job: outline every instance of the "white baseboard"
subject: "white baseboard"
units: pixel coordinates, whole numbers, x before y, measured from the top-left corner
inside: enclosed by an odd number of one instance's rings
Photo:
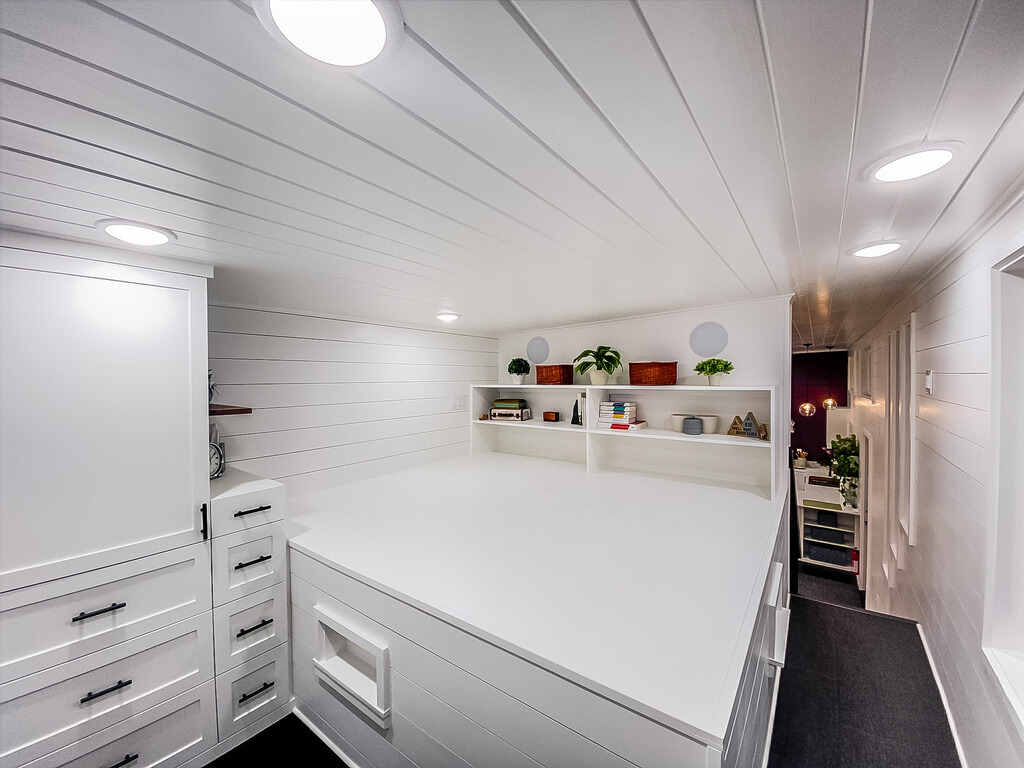
[[[963,768],[968,768],[968,766],[962,745],[949,705],[949,703],[941,680],[937,672],[933,657],[921,624],[917,622],[917,628],[926,653],[927,658],[945,710],[960,762]]]
[[[297,697],[294,701],[294,714],[341,759],[352,768],[373,768],[360,761],[355,759],[326,734],[325,730],[334,732],[313,710],[306,711],[302,709],[302,702]]]

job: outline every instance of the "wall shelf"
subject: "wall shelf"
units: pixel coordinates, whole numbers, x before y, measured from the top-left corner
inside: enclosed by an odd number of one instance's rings
[[[222,404],[209,403],[209,416],[216,416],[248,414],[252,413],[252,407],[250,407]]]

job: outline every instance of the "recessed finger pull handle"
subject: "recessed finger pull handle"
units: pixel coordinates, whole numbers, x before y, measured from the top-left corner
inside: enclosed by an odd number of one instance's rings
[[[76,616],[72,617],[71,621],[76,622],[80,621],[104,614],[126,607],[126,602],[121,602],[119,603],[113,603],[109,606],[89,612],[81,612]]]
[[[238,703],[240,704],[263,693],[271,688],[275,685],[274,681],[267,681],[259,688],[251,692],[244,694],[238,699]]]
[[[238,631],[235,638],[240,638],[246,635],[268,626],[274,622],[274,618],[266,618],[257,624],[247,628],[243,628]]]
[[[117,683],[103,690],[95,692],[89,691],[86,696],[80,699],[80,703],[84,704],[124,688],[132,684],[132,679],[126,680],[118,680]]]
[[[234,570],[240,570],[272,559],[272,554],[267,554],[253,560],[239,563],[234,567]]]
[[[139,754],[137,753],[133,755],[129,753],[125,755],[124,759],[109,767],[110,768],[122,768],[130,764],[135,761],[139,759]]]
[[[267,511],[271,509],[273,505],[262,505],[251,509],[238,511],[239,512],[234,513],[234,517],[239,518],[251,514]]]

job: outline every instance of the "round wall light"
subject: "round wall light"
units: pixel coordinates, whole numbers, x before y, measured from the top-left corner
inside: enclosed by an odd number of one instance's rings
[[[452,312],[441,312],[436,315],[436,319],[445,322],[452,322],[459,319],[460,315]]]
[[[307,56],[335,67],[357,67],[378,59],[394,50],[400,42],[404,27],[400,9],[394,0],[253,0],[252,4],[257,16],[274,38],[291,49],[300,51]]]
[[[97,222],[96,227],[104,231],[110,236],[123,242],[139,246],[154,246],[163,245],[177,240],[177,236],[170,230],[142,223],[120,219],[105,219]]]
[[[902,151],[896,156],[890,156],[873,165],[869,170],[869,175],[876,180],[884,182],[896,182],[914,179],[931,173],[943,167],[953,159],[954,153],[951,145],[944,146],[933,146],[912,151]]]
[[[901,248],[902,244],[901,242],[888,241],[865,246],[859,248],[853,251],[853,255],[862,258],[875,258],[887,255]]]

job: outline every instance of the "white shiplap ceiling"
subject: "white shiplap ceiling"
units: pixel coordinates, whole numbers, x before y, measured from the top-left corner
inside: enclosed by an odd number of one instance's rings
[[[242,0],[5,0],[0,5],[0,223],[7,227],[109,243],[94,223],[109,216],[141,220],[174,230],[179,239],[158,252],[216,264],[212,300],[424,326],[443,308],[463,315],[452,330],[493,333],[795,292],[794,343],[845,346],[864,334],[896,298],[977,236],[1024,188],[1024,2],[1003,0],[400,0],[407,34],[396,56],[351,75],[329,71],[279,47]],[[930,141],[961,142],[951,165],[917,181],[885,185],[865,177],[867,167],[897,149]],[[880,260],[855,259],[851,248],[884,239],[903,240],[905,248]]]

